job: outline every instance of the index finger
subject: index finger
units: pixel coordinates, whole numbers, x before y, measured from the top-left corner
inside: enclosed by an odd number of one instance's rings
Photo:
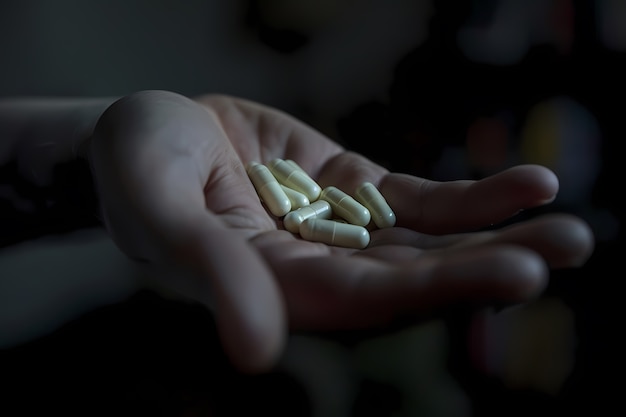
[[[455,233],[474,230],[503,221],[524,210],[549,203],[554,199],[558,190],[558,180],[555,174],[547,168],[537,165],[519,165],[480,180],[435,181],[400,173],[392,173],[360,155],[346,152],[330,160],[324,167],[319,177],[320,186],[334,185],[352,195],[358,185],[365,181],[369,181],[377,186],[395,213],[397,220],[396,225],[431,234]]]
[[[396,213],[399,225],[434,234],[473,230],[506,220],[523,210],[547,204],[553,200],[558,190],[558,181],[553,172],[539,165],[519,165],[480,180],[462,180],[446,182],[431,181],[402,174],[390,174],[382,178],[379,187]]]

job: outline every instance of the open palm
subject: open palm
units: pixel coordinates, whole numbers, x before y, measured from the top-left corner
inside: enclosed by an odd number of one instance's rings
[[[391,173],[362,156],[346,150],[307,125],[278,110],[234,97],[212,95],[191,99],[163,91],[144,91],[127,96],[110,107],[100,120],[90,143],[90,160],[100,198],[103,218],[114,241],[130,256],[153,267],[167,270],[166,284],[209,306],[214,311],[224,348],[239,369],[256,372],[269,367],[280,353],[288,329],[327,330],[354,329],[389,325],[401,318],[424,315],[458,302],[520,302],[538,294],[545,286],[549,269],[581,265],[593,249],[593,236],[584,221],[570,215],[552,215],[517,223],[496,231],[478,231],[509,218],[522,210],[551,202],[559,189],[555,174],[541,166],[518,166],[480,181],[436,182],[399,173]],[[371,227],[371,244],[362,250],[334,247],[304,240],[284,229],[280,218],[273,217],[261,203],[244,169],[250,161],[265,163],[274,158],[293,159],[322,187],[333,185],[350,194],[364,181],[375,183],[397,215],[397,227],[382,229]]]

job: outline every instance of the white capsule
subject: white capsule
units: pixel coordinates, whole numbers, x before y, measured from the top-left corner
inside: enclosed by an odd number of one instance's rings
[[[288,159],[284,161],[291,165],[294,169],[301,170],[299,171],[305,172],[296,162],[290,159]]]
[[[255,162],[250,162],[247,167],[247,172],[249,177],[262,201],[273,215],[280,217],[288,213],[291,209],[291,203],[288,197],[285,193],[276,179],[265,165]]]
[[[336,222],[332,220],[316,218],[308,218],[300,225],[299,232],[302,238],[306,240],[325,243],[329,245],[360,249],[366,248],[370,241],[370,235],[366,228],[352,224]]]
[[[329,202],[334,214],[346,220],[353,225],[365,226],[371,221],[371,215],[368,209],[356,200],[341,190],[333,186],[328,186],[320,193],[320,199],[324,200]]]
[[[396,218],[395,214],[383,196],[373,183],[365,182],[356,189],[355,198],[369,210],[373,221],[379,228],[391,227],[395,226]]]
[[[317,200],[309,205],[290,212],[284,217],[283,222],[286,229],[293,233],[298,233],[301,223],[307,219],[315,217],[316,218],[329,219],[333,213],[330,205],[327,201],[321,200]]]
[[[291,210],[295,210],[309,205],[310,203],[309,199],[304,194],[285,186],[281,184],[281,187],[289,199],[291,204]]]
[[[280,183],[288,187],[305,194],[310,201],[318,200],[321,190],[320,186],[307,174],[301,169],[294,167],[294,165],[279,158],[276,158],[268,163],[268,167],[272,173]]]

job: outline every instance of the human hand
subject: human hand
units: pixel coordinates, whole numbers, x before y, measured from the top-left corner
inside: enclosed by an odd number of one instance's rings
[[[485,227],[508,219],[520,211],[552,202],[558,190],[558,179],[549,169],[533,165],[517,166],[480,181],[435,182],[389,171],[365,158],[346,150],[318,132],[283,112],[250,101],[224,96],[205,96],[194,100],[164,91],[143,91],[126,97],[113,104],[102,116],[89,143],[89,156],[105,224],[116,244],[131,257],[171,272],[165,284],[208,306],[214,313],[223,347],[239,370],[257,373],[271,366],[280,354],[288,329],[322,331],[382,327],[407,316],[416,317],[459,303],[523,302],[539,294],[546,284],[550,268],[577,267],[586,261],[594,247],[592,232],[581,219],[568,215],[549,215],[514,224],[500,230],[478,231]],[[283,228],[281,219],[273,217],[262,204],[244,168],[249,161],[266,162],[274,158],[293,159],[322,187],[333,185],[350,194],[364,181],[375,183],[397,215],[396,227],[384,229],[372,228],[370,245],[363,250],[335,247],[303,240]]]

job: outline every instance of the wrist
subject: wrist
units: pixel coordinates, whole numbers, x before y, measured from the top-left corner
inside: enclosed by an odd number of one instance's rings
[[[54,171],[58,166],[84,157],[88,140],[100,116],[114,99],[56,98],[17,98],[0,101],[0,163],[5,164],[14,162],[22,179],[39,186],[46,186],[52,183]]]
[[[66,231],[82,227],[98,225],[97,202],[87,157],[91,134],[100,116],[115,99],[64,99],[19,98],[0,100],[0,192],[1,213],[8,226],[18,222],[20,234],[6,237],[8,241],[19,241],[22,234],[33,236]]]

